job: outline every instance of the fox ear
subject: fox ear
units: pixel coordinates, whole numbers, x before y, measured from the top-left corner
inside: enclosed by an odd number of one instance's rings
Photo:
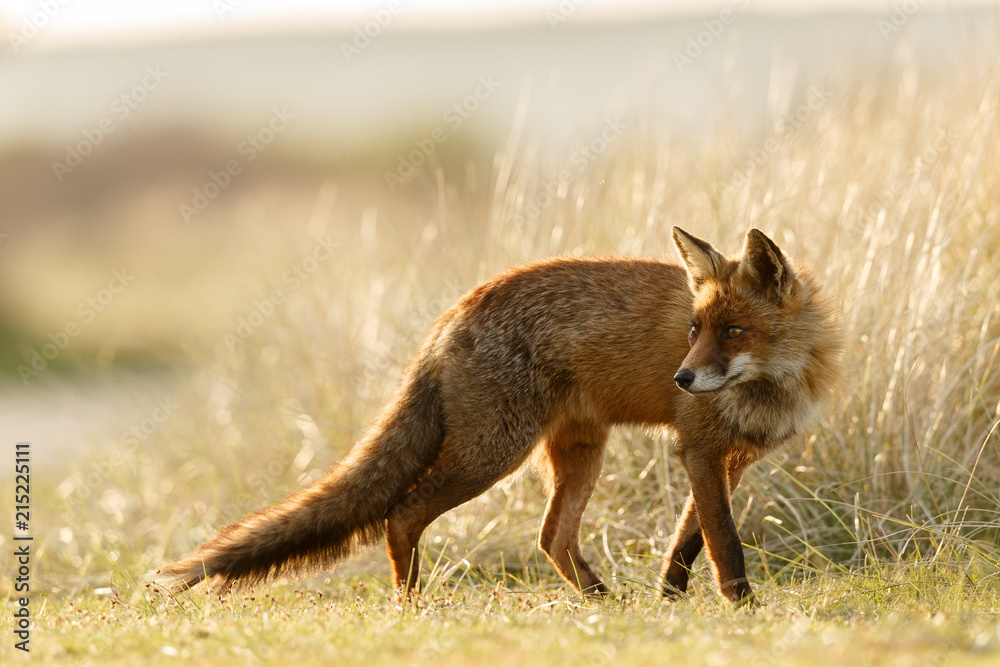
[[[725,258],[707,242],[693,236],[675,226],[672,230],[673,239],[678,253],[686,268],[692,290],[697,289],[702,281],[711,276],[717,276]]]
[[[746,236],[739,264],[738,275],[744,278],[758,289],[765,293],[779,303],[792,292],[796,282],[795,274],[779,247],[770,239],[757,229],[750,229]]]

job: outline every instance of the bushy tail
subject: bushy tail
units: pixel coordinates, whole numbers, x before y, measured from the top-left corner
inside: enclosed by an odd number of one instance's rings
[[[317,482],[288,496],[283,502],[258,510],[221,529],[216,536],[182,560],[162,567],[154,579],[170,590],[183,590],[215,576],[225,586],[236,583],[253,585],[280,576],[324,569],[361,547],[379,540],[384,535],[386,513],[424,476],[436,458],[444,435],[440,391],[430,363],[413,361],[399,390],[347,457],[333,467]]]

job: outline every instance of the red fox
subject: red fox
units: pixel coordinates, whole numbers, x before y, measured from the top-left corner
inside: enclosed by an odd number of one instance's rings
[[[672,236],[684,266],[653,260],[614,258],[552,259],[509,270],[471,291],[439,318],[406,370],[400,388],[344,460],[313,484],[232,523],[184,559],[161,568],[159,580],[177,591],[214,577],[224,585],[262,582],[281,576],[325,568],[385,535],[396,587],[407,594],[419,583],[418,543],[425,528],[441,514],[476,497],[520,468],[532,455],[550,493],[538,544],[568,583],[587,596],[609,592],[580,552],[579,533],[582,514],[600,475],[608,431],[617,424],[664,425],[676,440],[676,451],[692,486],[664,560],[661,589],[666,597],[684,593],[695,557],[705,545],[720,594],[736,604],[753,600],[740,541],[729,500],[746,467],[811,425],[838,382],[842,334],[836,310],[807,270],[787,258],[773,241],[755,228],[747,233],[740,258],[731,261],[706,242],[674,227]]]

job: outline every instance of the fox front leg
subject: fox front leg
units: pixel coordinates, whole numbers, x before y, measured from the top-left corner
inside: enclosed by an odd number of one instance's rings
[[[693,500],[706,550],[713,569],[720,594],[735,604],[753,603],[753,593],[746,575],[742,545],[731,511],[729,482],[725,458],[714,458],[701,455],[686,456],[683,461],[691,483]]]

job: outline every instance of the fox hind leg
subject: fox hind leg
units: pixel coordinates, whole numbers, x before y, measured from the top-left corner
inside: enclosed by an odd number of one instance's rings
[[[593,491],[601,471],[608,431],[606,427],[573,423],[563,427],[544,443],[541,455],[546,483],[550,494],[539,538],[539,546],[566,580],[585,595],[606,594],[608,590],[583,557],[579,541],[579,534],[582,515]]]
[[[391,562],[395,587],[408,593],[418,585],[420,568],[418,547],[420,538],[426,527],[442,514],[481,495],[520,466],[530,454],[533,439],[524,437],[504,443],[489,438],[474,440],[482,443],[493,441],[491,448],[494,457],[485,466],[482,454],[459,443],[470,439],[446,438],[439,459],[426,477],[400,502],[389,511],[386,518],[387,550]]]
[[[439,462],[419,485],[400,503],[391,510],[387,517],[387,549],[393,571],[395,588],[408,593],[418,586],[420,566],[418,546],[420,538],[426,527],[442,514],[455,507],[475,498],[491,488],[500,478],[456,478],[447,465]]]

